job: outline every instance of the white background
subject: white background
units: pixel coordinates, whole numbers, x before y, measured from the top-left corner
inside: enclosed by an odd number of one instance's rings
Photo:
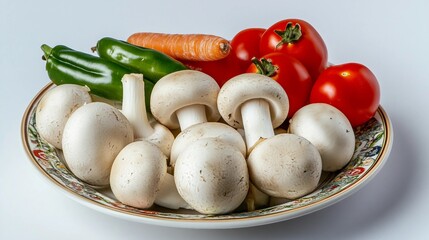
[[[246,1],[220,0],[208,2],[198,1],[91,1],[87,0],[61,1],[0,0],[0,162],[0,239],[168,239],[351,239],[425,239],[428,227],[429,168],[428,125],[429,120],[428,101],[429,80],[427,72],[429,68],[429,5],[427,1],[375,1],[371,0],[349,1],[268,1]],[[84,51],[89,51],[99,38],[106,36],[124,39],[135,31],[150,31],[176,33],[206,33],[219,35],[229,39],[237,32],[246,27],[267,27],[280,20],[292,17],[302,18],[311,23],[323,37],[328,47],[330,61],[335,63],[360,62],[369,67],[378,78],[382,92],[381,103],[391,118],[395,136],[393,148],[387,163],[377,176],[361,190],[337,204],[303,217],[270,225],[245,229],[223,230],[196,230],[167,228],[130,222],[103,214],[76,203],[48,185],[28,160],[21,143],[20,123],[25,108],[38,91],[49,82],[41,56],[40,45],[44,43],[51,45],[63,44]]]

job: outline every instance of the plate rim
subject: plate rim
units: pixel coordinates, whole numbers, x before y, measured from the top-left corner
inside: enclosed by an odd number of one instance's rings
[[[383,140],[383,147],[375,164],[368,169],[360,179],[341,190],[325,198],[310,204],[285,211],[271,213],[263,215],[253,216],[248,216],[240,218],[210,219],[212,218],[190,219],[169,218],[161,215],[153,215],[147,214],[143,215],[107,206],[87,198],[76,193],[63,185],[45,171],[37,162],[34,156],[31,152],[28,140],[28,130],[29,116],[32,109],[33,109],[45,92],[49,90],[54,84],[51,82],[46,85],[34,96],[24,112],[21,123],[21,137],[22,143],[29,160],[38,171],[40,177],[44,176],[44,180],[48,182],[67,196],[85,206],[106,214],[132,221],[170,227],[188,228],[197,229],[221,229],[249,227],[268,224],[287,220],[302,216],[327,207],[344,199],[360,189],[376,175],[386,163],[393,144],[393,129],[391,121],[387,113],[381,105],[378,107],[377,112],[380,116],[383,127],[385,130],[385,136]]]

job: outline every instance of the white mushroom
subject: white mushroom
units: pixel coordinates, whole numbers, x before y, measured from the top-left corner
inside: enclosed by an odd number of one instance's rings
[[[221,89],[218,96],[218,109],[223,118],[227,123],[235,128],[244,128],[246,143],[249,152],[261,138],[268,138],[274,136],[274,132],[273,128],[280,126],[285,120],[287,116],[289,108],[289,102],[285,91],[278,83],[269,77],[260,74],[252,73],[246,73],[234,77],[225,83]]]
[[[207,122],[203,123],[196,124],[187,128],[178,135],[174,141],[171,150],[170,165],[174,166],[177,158],[184,150],[194,142],[200,139],[205,138],[209,138],[213,137],[218,138],[235,147],[246,157],[246,146],[244,141],[240,134],[233,128],[228,125],[222,123],[216,122]]]
[[[36,113],[37,130],[41,137],[58,149],[62,149],[62,138],[64,127],[68,119],[75,110],[81,106],[92,101],[89,93],[89,88],[72,84],[63,84],[49,90],[41,99],[37,106]]]
[[[291,201],[291,199],[283,198],[274,197],[270,197],[269,202],[269,206],[275,206],[286,203]]]
[[[338,109],[328,104],[322,103],[313,103],[315,104],[310,104],[298,110],[290,120],[289,130],[290,132],[301,136],[309,140],[319,151],[322,158],[323,166],[323,171],[335,171],[344,167],[350,160],[354,154],[355,144],[355,137],[353,129],[347,117]]]
[[[259,189],[270,196],[283,198],[294,199],[305,195],[311,192],[317,187],[322,171],[322,164],[320,155],[317,149],[309,141],[302,137],[292,134],[280,134],[263,141],[256,146],[250,154],[247,160],[249,169],[249,174],[253,184]]]
[[[286,133],[288,133],[287,130],[281,127],[279,127],[275,129],[274,130],[275,135]]]
[[[75,111],[70,117],[65,126],[62,140],[63,144],[63,152],[66,163],[72,172],[80,179],[90,184],[98,186],[104,186],[109,184],[109,178],[111,167],[116,156],[122,149],[134,139],[132,127],[124,115],[117,109],[105,103],[94,102],[82,106]]]
[[[176,129],[180,127],[183,130],[192,125],[199,123],[210,121],[218,121],[220,117],[216,103],[219,87],[215,80],[207,74],[193,70],[181,70],[167,75],[160,79],[155,85],[151,94],[151,111],[154,117],[162,124],[171,129]]]
[[[152,206],[159,191],[163,179],[167,172],[167,158],[157,146],[145,140],[141,140],[129,144],[124,148],[120,152],[115,159],[111,169],[110,184],[112,191],[116,198],[121,202],[130,206],[141,208],[148,208]]]
[[[177,159],[174,172],[174,177],[178,191],[183,198],[189,205],[200,213],[209,214],[221,214],[228,213],[236,209],[242,203],[246,196],[248,191],[249,185],[248,171],[245,159],[241,152],[234,147],[217,138],[204,138],[195,142],[182,152]]]
[[[263,192],[262,192],[252,183],[250,183],[250,185],[249,190],[244,203],[245,203],[245,207],[246,211],[253,211],[260,208],[265,207],[269,204],[270,200],[270,196],[269,196]]]
[[[161,184],[160,189],[156,196],[154,203],[159,206],[165,207],[171,209],[177,209],[181,208],[188,209],[193,209],[187,203],[180,195],[177,190],[176,185],[174,181],[174,176],[171,174],[167,173],[164,177]]]
[[[141,74],[125,74],[122,79],[123,89],[123,93],[122,112],[133,126],[134,136],[137,140],[144,139],[157,145],[166,156],[169,157],[172,144],[174,140],[174,136],[169,129],[155,121],[153,128],[148,120],[145,101],[145,93],[143,75]]]

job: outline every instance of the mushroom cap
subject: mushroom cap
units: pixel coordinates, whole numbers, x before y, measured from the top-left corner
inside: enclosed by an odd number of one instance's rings
[[[236,128],[243,128],[241,112],[241,105],[248,100],[257,99],[263,99],[267,101],[270,108],[270,112],[273,128],[280,126],[285,120],[287,116],[289,108],[289,101],[286,93],[279,83],[269,77],[255,73],[245,73],[236,76],[227,81],[220,90],[218,97],[218,109],[223,119],[230,125]]]
[[[322,170],[322,164],[320,154],[314,145],[304,138],[293,134],[279,134],[260,143],[256,146],[250,154],[247,161],[249,169],[250,179],[255,186],[263,192],[273,197],[278,197],[292,199],[300,197],[313,191],[317,186],[321,176]]]
[[[318,150],[322,158],[323,166],[323,171],[335,171],[344,167],[351,159],[354,153],[355,147],[355,136],[352,126],[346,116],[338,109],[326,103],[314,103],[305,106],[298,110],[290,120],[289,130],[290,132],[308,139]]]
[[[226,124],[221,123],[217,122],[207,122],[194,125],[183,130],[175,139],[171,148],[170,161],[170,165],[174,166],[177,158],[186,148],[196,141],[203,138],[209,138],[213,137],[218,138],[227,143],[235,147],[246,157],[246,146],[243,138],[239,132],[233,128]]]
[[[105,103],[97,102],[92,102],[77,109],[70,117],[65,126],[62,141],[64,158],[70,170],[81,180],[93,185],[100,186],[104,186],[109,184],[109,177],[112,164],[119,152],[128,144],[134,140],[133,131],[132,126],[123,114],[117,109]]]
[[[153,116],[162,124],[171,129],[175,129],[179,128],[179,123],[175,112],[183,107],[197,104],[204,105],[208,121],[217,121],[220,119],[220,115],[217,109],[217,97],[220,88],[216,81],[210,76],[199,71],[191,70],[182,70],[180,71],[174,72],[163,77],[155,84],[151,94],[150,106]]]
[[[249,188],[249,177],[245,158],[239,150],[217,138],[205,138],[197,141],[179,155],[176,162],[174,173],[174,177],[178,192],[189,205],[200,213],[209,214],[222,214],[230,212],[236,209],[242,203],[246,196]]]
[[[71,84],[63,84],[49,90],[42,98],[37,106],[36,117],[37,129],[41,137],[58,149],[62,149],[62,138],[65,125],[68,119],[75,110],[84,104],[92,102],[88,87]]]
[[[167,158],[155,144],[143,140],[131,143],[124,147],[116,157],[111,169],[110,184],[112,191],[116,198],[121,202],[127,205],[139,208],[148,208],[152,206],[167,171]]]

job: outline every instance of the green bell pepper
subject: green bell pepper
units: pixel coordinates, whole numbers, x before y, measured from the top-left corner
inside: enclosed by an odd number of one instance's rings
[[[134,72],[117,64],[93,55],[77,51],[62,45],[59,45],[52,48],[45,44],[41,46],[44,53],[43,57],[46,61],[46,70],[51,81],[57,85],[66,84],[75,84],[89,87],[91,93],[98,96],[111,100],[118,101],[122,101],[123,91],[121,79],[126,74],[132,73]],[[145,92],[147,109],[150,109],[150,95],[153,88],[154,84],[145,79]]]
[[[98,55],[102,58],[118,64],[134,72],[143,74],[145,78],[155,83],[161,78],[166,75],[173,72],[188,69],[185,65],[169,56],[156,50],[141,47],[133,45],[127,42],[106,37],[99,40],[93,51],[97,51]]]

